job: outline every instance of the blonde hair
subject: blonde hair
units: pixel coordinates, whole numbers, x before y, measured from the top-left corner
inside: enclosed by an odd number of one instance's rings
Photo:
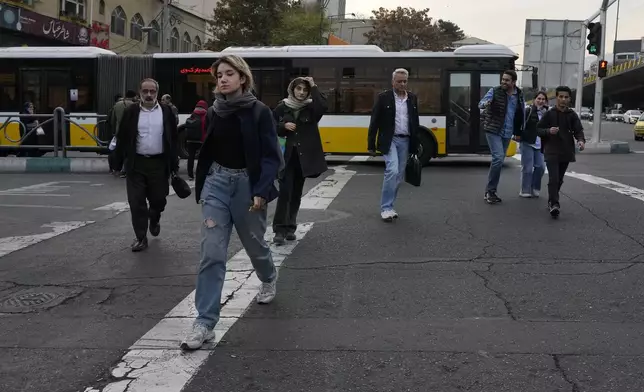
[[[211,69],[211,75],[217,80],[217,70],[219,66],[223,63],[227,64],[238,72],[241,76],[245,77],[246,81],[242,85],[242,92],[247,92],[252,90],[254,86],[254,81],[252,73],[249,66],[245,60],[239,56],[235,55],[226,55],[219,58],[216,62],[212,64]],[[217,91],[217,88],[214,89]]]

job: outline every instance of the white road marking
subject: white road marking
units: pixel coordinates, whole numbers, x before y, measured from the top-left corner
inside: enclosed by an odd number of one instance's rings
[[[261,283],[256,276],[249,258],[243,249],[227,261],[227,271],[222,296],[221,320],[216,327],[216,341],[204,349],[184,354],[179,348],[180,341],[191,326],[196,314],[194,303],[194,291],[176,306],[153,328],[130,347],[119,363],[112,371],[112,375],[119,380],[109,384],[101,390],[89,387],[84,392],[109,392],[116,391],[141,392],[180,392],[199,370],[217,344],[237,320],[241,318],[256,296]],[[311,189],[302,199],[302,206],[307,205],[319,210],[327,208],[355,173],[340,166],[335,168],[336,172],[323,181],[325,185]],[[271,246],[275,264],[279,267],[313,226],[313,223],[298,224],[297,241],[278,247]],[[273,235],[271,229],[267,229],[266,240],[271,242]]]
[[[3,238],[0,238],[0,257],[6,256],[8,254],[57,236],[85,226],[95,223],[94,221],[74,221],[70,222],[53,222],[49,224],[42,225],[43,228],[52,228],[50,232],[32,235],[7,237]]]
[[[574,172],[573,170],[565,174],[566,176],[578,179],[616,192],[633,198],[644,202],[644,190],[600,177],[588,174]],[[513,157],[520,161],[520,155],[516,156]],[[547,168],[545,173],[548,173]]]
[[[82,210],[85,208],[83,207],[64,206],[42,205],[38,205],[18,204],[0,204],[0,207],[13,208],[38,208],[55,209],[78,210]]]
[[[620,183],[603,178],[587,174],[572,172],[566,172],[566,176],[573,177],[592,184],[597,185],[606,189],[609,189],[621,194],[628,196],[641,201],[644,201],[644,190]]]
[[[367,155],[368,156],[355,156],[350,159],[350,162],[365,162],[367,161],[372,157]]]
[[[37,184],[0,191],[0,196],[34,196],[57,197],[69,197],[69,194],[64,194],[52,193],[71,187],[68,185],[59,185],[62,184],[89,184],[89,181],[58,181],[56,182],[50,182]]]
[[[346,170],[346,165],[340,165],[335,167],[334,166],[335,173],[329,176],[324,180],[319,183],[308,192],[306,196],[302,198],[300,210],[301,209],[326,210],[329,206],[356,172],[350,170]]]

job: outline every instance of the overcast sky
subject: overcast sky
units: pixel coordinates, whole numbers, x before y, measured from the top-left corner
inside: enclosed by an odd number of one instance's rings
[[[401,6],[419,9],[430,8],[430,15],[435,18],[451,20],[460,26],[467,35],[476,37],[492,42],[509,46],[521,55],[523,51],[526,19],[555,19],[584,20],[598,10],[602,0],[443,0],[347,0],[347,13],[359,13],[368,17],[372,16],[371,10],[381,7],[394,8]],[[620,0],[618,39],[641,39],[644,35],[644,0]],[[607,51],[612,53],[613,42],[615,34],[617,3],[608,10]]]

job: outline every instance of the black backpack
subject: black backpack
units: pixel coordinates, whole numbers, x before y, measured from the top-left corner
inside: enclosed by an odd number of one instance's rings
[[[202,128],[201,119],[199,116],[192,114],[186,121],[184,125],[185,129],[186,136],[186,140],[191,141],[201,141],[202,137]]]

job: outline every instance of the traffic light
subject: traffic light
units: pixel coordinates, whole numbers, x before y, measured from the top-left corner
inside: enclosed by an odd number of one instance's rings
[[[594,23],[590,22],[588,26],[589,33],[587,37],[589,43],[587,47],[588,53],[594,55],[599,55],[601,48],[602,31],[602,27],[601,23]]]
[[[603,78],[607,76],[608,61],[604,60],[601,60],[598,65],[598,72],[597,74],[599,78]]]

